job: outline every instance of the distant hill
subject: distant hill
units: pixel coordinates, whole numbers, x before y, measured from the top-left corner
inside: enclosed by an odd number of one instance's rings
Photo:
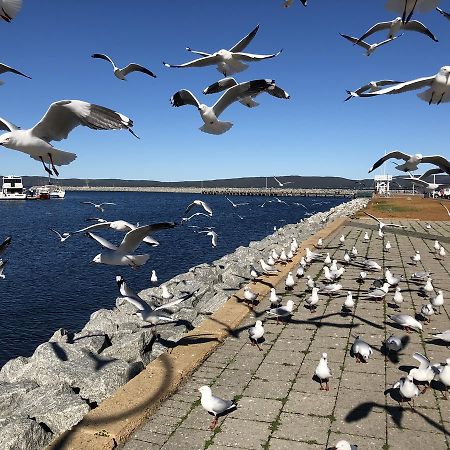
[[[77,187],[81,186],[100,187],[198,187],[202,186],[205,188],[262,188],[266,186],[266,179],[268,187],[279,187],[273,177],[246,177],[244,178],[225,179],[196,181],[164,182],[149,180],[96,179],[58,179],[57,184],[64,186],[72,186]],[[373,178],[361,180],[356,180],[339,177],[299,176],[280,176],[278,179],[283,183],[290,183],[285,185],[286,188],[311,189],[369,189],[373,187]],[[40,185],[47,184],[48,180],[46,177],[24,176],[23,178],[24,186],[29,187],[36,185]],[[401,177],[395,177],[394,180],[403,187],[407,188],[411,186],[410,182],[406,181]],[[442,176],[436,176],[436,183],[450,183],[450,177]],[[394,189],[399,188],[395,184],[391,187]]]

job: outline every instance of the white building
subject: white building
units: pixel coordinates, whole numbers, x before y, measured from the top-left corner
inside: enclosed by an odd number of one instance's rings
[[[375,185],[375,190],[378,195],[381,195],[386,196],[390,195],[390,183],[392,180],[392,175],[377,175],[374,177]]]

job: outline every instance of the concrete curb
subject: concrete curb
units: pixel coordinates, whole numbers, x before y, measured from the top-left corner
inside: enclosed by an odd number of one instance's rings
[[[231,296],[229,300],[208,319],[183,337],[177,346],[170,352],[166,352],[153,361],[138,375],[116,391],[113,396],[104,401],[95,409],[90,412],[72,429],[57,437],[46,449],[51,450],[61,449],[108,450],[126,442],[130,435],[157,410],[163,400],[175,393],[179,386],[201,364],[246,317],[251,310],[243,301],[243,288]],[[300,244],[299,249],[292,262],[278,267],[280,271],[276,276],[264,277],[261,282],[255,281],[251,285],[252,290],[265,297],[270,291],[270,284],[274,286],[284,279],[289,271],[297,266],[307,247],[312,248],[320,237],[325,238],[343,226],[349,218],[345,217],[336,220]]]

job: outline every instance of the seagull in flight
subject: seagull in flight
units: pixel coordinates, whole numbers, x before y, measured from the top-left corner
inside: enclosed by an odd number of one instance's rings
[[[380,231],[384,229],[382,228],[388,227],[407,228],[406,226],[390,223],[385,223],[376,217],[364,211],[363,210],[364,214],[365,214],[378,222],[378,226]]]
[[[213,214],[212,208],[206,202],[199,200],[194,200],[193,202],[188,205],[184,213],[185,214],[187,214],[190,210],[196,206],[199,206],[203,208],[206,213],[210,216],[214,215]]]
[[[413,172],[417,170],[419,164],[423,163],[427,163],[435,165],[439,167],[443,171],[450,175],[450,163],[447,159],[442,156],[438,155],[428,156],[424,156],[421,154],[415,154],[411,155],[398,151],[394,151],[387,154],[375,162],[371,169],[369,169],[369,173],[373,171],[382,165],[386,161],[393,158],[396,159],[401,159],[405,161],[405,163],[396,166],[397,170],[405,172]]]
[[[441,8],[437,7],[436,6],[436,10],[444,17],[448,20],[450,20],[450,13],[448,13],[442,10]]]
[[[92,58],[101,59],[108,61],[112,64],[113,68],[114,74],[118,79],[122,80],[126,80],[127,75],[132,72],[141,72],[154,78],[156,78],[156,76],[153,72],[146,68],[138,64],[134,63],[129,64],[125,67],[121,69],[115,65],[114,61],[107,55],[98,53],[95,53],[91,55]]]
[[[427,192],[432,192],[441,188],[449,185],[447,184],[443,184],[427,182],[425,179],[432,175],[441,174],[442,170],[439,168],[429,170],[419,177],[415,177],[409,172],[409,178],[403,178],[406,180],[421,185]]]
[[[243,51],[255,37],[259,29],[259,25],[246,36],[228,50],[222,49],[212,54],[201,51],[195,51],[188,47],[185,49],[191,52],[200,55],[201,57],[192,61],[179,65],[174,65],[163,62],[166,67],[179,68],[202,67],[213,65],[217,65],[217,70],[226,77],[242,71],[249,67],[243,62],[255,62],[276,57],[280,54],[282,50],[276,53],[265,55],[245,53]]]
[[[433,41],[438,42],[438,39],[434,35],[425,25],[418,21],[412,20],[407,22],[403,22],[401,17],[397,17],[391,21],[380,22],[374,25],[361,36],[357,41],[362,41],[373,34],[379,31],[388,30],[388,39],[393,40],[397,34],[400,30],[405,31],[412,31],[420,33],[425,35],[432,39]],[[356,45],[359,42],[355,42]]]
[[[371,93],[364,93],[359,96],[362,97],[369,97],[388,94],[398,94],[427,87],[429,87],[429,89],[416,95],[430,105],[450,102],[450,84],[449,80],[450,74],[450,66],[443,66],[435,76],[423,77],[409,81]]]
[[[279,203],[283,204],[288,205],[288,203],[278,198],[279,197],[274,197],[274,201],[277,203]]]
[[[204,216],[210,218],[211,216],[211,215],[199,212],[197,212],[188,217],[183,217],[181,220],[181,224],[183,224],[189,221],[195,217],[200,216]]]
[[[199,233],[203,233],[207,235],[207,236],[211,236],[211,243],[213,248],[215,248],[217,245],[217,240],[218,236],[217,233],[211,230],[210,231],[204,230],[197,232]]]
[[[12,239],[11,237],[7,237],[0,245],[0,255],[2,255],[4,253],[11,243]]]
[[[199,128],[203,132],[216,135],[222,134],[229,130],[234,123],[221,121],[218,119],[222,112],[233,103],[245,97],[252,96],[268,89],[274,85],[274,80],[269,80],[259,79],[241,83],[226,90],[224,94],[218,99],[214,105],[210,107],[200,103],[194,95],[188,90],[183,89],[174,94],[171,100],[172,106],[177,107],[188,105],[196,106],[205,125]]]
[[[250,202],[239,203],[235,203],[230,199],[226,196],[225,197],[230,203],[233,207],[233,208],[237,208],[241,206],[248,205],[249,203]]]
[[[284,187],[284,186],[289,184],[293,184],[293,182],[291,181],[282,182],[278,179],[275,177],[273,177],[275,181],[276,181],[279,186],[280,187]]]
[[[216,82],[206,88],[203,92],[206,95],[221,92],[231,87],[235,86],[239,84],[233,77],[227,77]],[[283,99],[289,99],[290,96],[287,92],[275,85],[269,87],[266,91],[261,91],[267,93],[275,97]],[[249,108],[257,107],[260,104],[253,99],[260,93],[250,96],[244,97],[239,100],[240,103]]]
[[[60,241],[60,242],[64,242],[66,240],[70,237],[71,237],[72,233],[68,233],[68,232],[61,233],[54,229],[50,228],[49,230],[56,234],[59,237]]]
[[[1,63],[0,64],[0,74],[6,73],[9,72],[31,79],[31,77],[5,64]],[[0,81],[0,85],[4,83]]]
[[[361,93],[370,92],[374,92],[380,90],[382,87],[387,86],[395,85],[403,82],[400,81],[387,80],[381,80],[377,81],[372,81],[367,84],[362,86],[354,91],[347,91],[349,96],[344,100],[347,101],[354,97],[359,97]]]
[[[20,11],[22,7],[22,0],[0,0],[0,18],[7,22],[11,22]]]
[[[105,202],[98,204],[95,203],[90,201],[83,201],[82,204],[86,204],[91,205],[98,210],[103,213],[104,211],[104,206],[107,205],[116,205],[115,203],[109,202]]]
[[[149,254],[137,255],[133,254],[137,249],[145,237],[154,232],[175,227],[175,223],[171,222],[159,223],[142,226],[128,232],[123,239],[119,246],[114,245],[107,240],[91,232],[87,232],[87,236],[98,242],[105,250],[101,253],[95,256],[92,263],[111,265],[122,265],[136,268],[145,264],[149,258]]]
[[[387,39],[383,41],[378,43],[370,44],[361,39],[356,38],[351,36],[340,33],[341,36],[350,42],[359,46],[365,49],[366,51],[366,56],[369,56],[379,47],[393,41],[394,40],[403,35],[403,34],[398,35],[400,36],[394,36]]]
[[[47,112],[33,128],[23,130],[5,119],[0,118],[0,130],[9,131],[0,136],[0,146],[26,153],[32,158],[42,163],[46,172],[50,175],[60,175],[55,166],[67,165],[75,160],[76,154],[56,149],[51,145],[51,141],[59,141],[67,138],[70,132],[79,125],[83,125],[95,130],[126,129],[136,136],[132,130],[133,121],[127,117],[108,108],[78,100],[62,100],[51,104]]]
[[[420,12],[425,13],[430,11],[437,7],[441,0],[387,0],[386,5],[386,9],[403,15],[401,18],[403,22],[409,22],[412,16],[416,9],[420,9]]]

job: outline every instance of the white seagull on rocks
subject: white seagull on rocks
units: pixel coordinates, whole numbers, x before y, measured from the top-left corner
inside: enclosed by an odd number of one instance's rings
[[[278,273],[279,272],[278,269],[275,269],[273,268],[269,265],[262,259],[259,260],[261,261],[259,261],[262,268],[264,274],[267,275],[274,275]]]
[[[202,57],[180,65],[174,65],[163,62],[166,67],[179,68],[202,67],[216,65],[218,71],[222,73],[226,77],[243,71],[249,67],[245,62],[255,62],[276,57],[281,53],[281,50],[277,53],[265,55],[245,53],[243,51],[251,42],[259,30],[259,24],[255,29],[228,50],[222,49],[212,54],[205,52],[193,51],[189,47],[185,49],[187,50],[200,55]]]
[[[134,253],[146,236],[151,233],[158,231],[175,227],[174,223],[169,222],[165,223],[160,223],[142,226],[128,232],[123,239],[119,246],[114,245],[105,239],[92,233],[88,232],[87,235],[98,242],[105,250],[96,256],[92,261],[94,263],[112,265],[124,265],[136,268],[145,264],[148,260],[150,256],[148,254],[136,255]]]
[[[122,80],[126,80],[127,75],[132,72],[141,72],[154,78],[156,78],[156,76],[153,72],[146,68],[140,65],[135,63],[131,63],[122,69],[116,66],[113,60],[108,56],[104,54],[96,53],[91,55],[92,58],[102,59],[108,61],[112,64],[114,74],[118,79]]]
[[[430,104],[435,104],[446,103],[450,101],[450,84],[449,80],[450,74],[450,66],[443,66],[435,76],[423,77],[409,81],[371,93],[365,93],[360,95],[360,97],[369,97],[388,94],[398,94],[427,87],[430,88],[416,95]]]
[[[389,37],[389,38],[385,40],[378,43],[370,44],[361,39],[340,33],[341,36],[350,42],[359,46],[365,49],[366,51],[366,56],[370,56],[371,54],[375,52],[375,50],[381,46],[393,41],[402,35]]]
[[[401,30],[404,31],[412,31],[421,33],[431,38],[433,41],[438,42],[438,39],[434,35],[425,25],[418,21],[414,20],[410,21],[406,23],[402,21],[401,17],[397,17],[391,21],[377,23],[364,33],[357,41],[362,41],[376,32],[384,30],[388,30],[388,42],[396,37],[397,33]]]
[[[361,93],[370,92],[374,92],[380,90],[382,87],[395,85],[401,83],[401,81],[389,80],[381,80],[377,81],[372,81],[367,84],[362,86],[354,91],[347,91],[348,97],[344,100],[347,101],[354,97],[359,97]]]
[[[0,18],[7,22],[11,22],[20,11],[22,7],[22,0],[0,0]]]
[[[421,13],[425,13],[431,11],[440,4],[440,0],[387,0],[386,5],[386,9],[397,13],[402,14],[402,18],[403,22],[408,22],[411,18],[415,10],[418,9]]]
[[[208,106],[199,102],[195,96],[188,90],[183,89],[174,94],[171,99],[172,106],[177,107],[191,105],[197,108],[204,123],[199,129],[203,132],[210,134],[219,135],[224,133],[234,126],[232,122],[219,121],[219,117],[227,107],[245,97],[252,96],[268,89],[274,85],[274,80],[262,79],[259,80],[254,80],[242,83],[228,89],[216,102],[212,107]]]
[[[153,285],[157,285],[158,281],[158,278],[155,270],[153,270],[152,269],[151,274],[150,280]]]
[[[418,169],[418,165],[422,163],[427,164],[431,164],[436,165],[449,174],[450,174],[450,163],[447,159],[442,156],[438,155],[428,156],[424,156],[421,154],[415,154],[411,155],[400,151],[392,151],[384,156],[374,163],[374,165],[369,169],[369,173],[373,171],[382,165],[382,164],[390,159],[400,159],[405,161],[404,163],[396,166],[395,169],[404,172],[413,172]]]
[[[244,299],[248,302],[253,305],[259,294],[254,292],[247,286],[245,287],[244,288]]]
[[[55,166],[67,165],[74,161],[76,154],[56,149],[49,143],[53,141],[59,141],[67,138],[69,134],[75,127],[82,125],[97,130],[126,129],[136,136],[132,130],[133,121],[127,117],[108,108],[78,100],[62,100],[51,104],[48,110],[41,120],[31,129],[20,129],[15,125],[5,120],[0,118],[0,130],[7,130],[8,132],[0,136],[0,145],[10,149],[26,153],[32,158],[42,163],[47,173],[58,175],[58,171]],[[50,165],[48,168],[46,163]]]
[[[271,288],[270,291],[270,293],[269,300],[271,304],[271,307],[277,307],[281,305],[281,299],[276,293],[276,292],[275,288]]]
[[[214,419],[210,426],[210,430],[214,430],[217,426],[218,421],[218,417],[228,411],[235,409],[238,406],[231,400],[225,400],[221,398],[217,397],[213,395],[210,387],[205,385],[199,388],[198,390],[201,394],[201,405],[206,411],[214,416]]]
[[[329,379],[330,379],[332,375],[331,371],[328,366],[327,355],[327,353],[323,353],[318,365],[315,370],[315,374],[318,379],[319,379],[320,385],[320,390],[324,390],[329,391]],[[325,382],[325,389],[323,386],[323,382]]]
[[[275,85],[274,85],[269,88],[254,95],[241,98],[239,101],[241,104],[249,108],[257,107],[260,104],[253,99],[262,92],[265,92],[275,97],[283,99],[288,99],[291,97],[287,92]],[[206,95],[221,92],[227,89],[238,85],[239,84],[235,79],[231,77],[226,78],[222,79],[211,85],[206,88],[203,92]],[[280,186],[282,188],[284,184],[288,184],[292,182],[286,182]]]

